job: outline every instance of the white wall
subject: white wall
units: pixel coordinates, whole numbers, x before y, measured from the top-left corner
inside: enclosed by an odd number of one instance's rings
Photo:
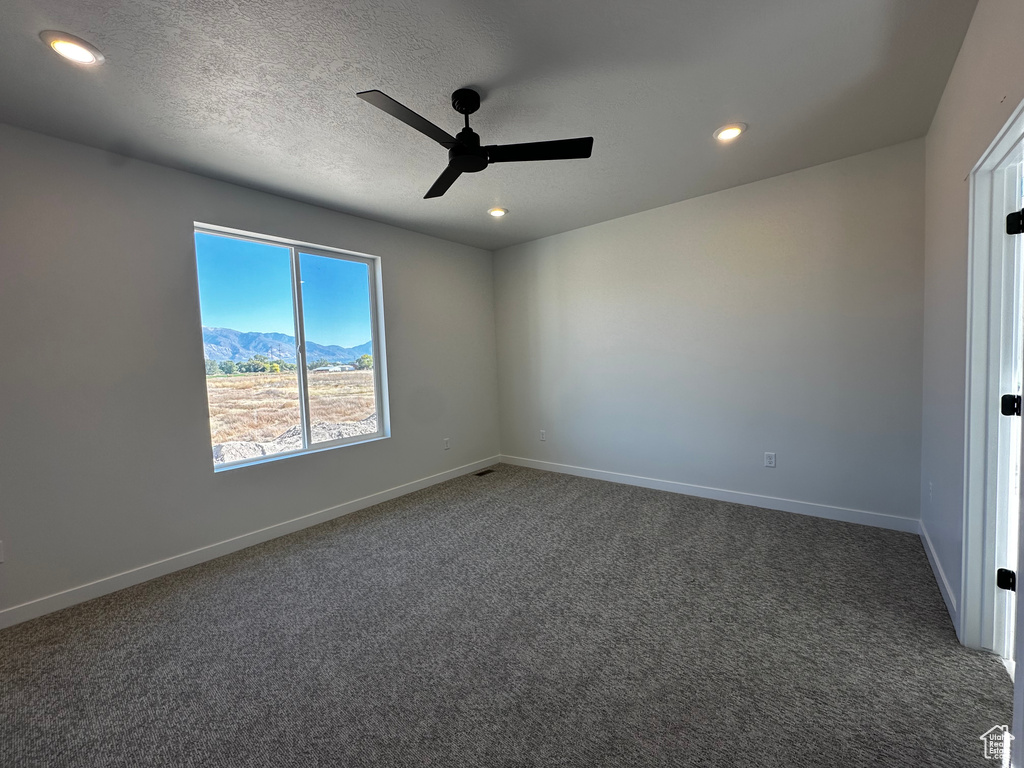
[[[502,452],[536,466],[584,468],[647,478],[633,481],[709,496],[916,531],[919,506],[923,232],[923,143],[918,140],[502,250],[495,259]],[[777,469],[763,468],[764,451],[777,452]]]
[[[921,519],[926,544],[955,625],[959,628],[964,510],[964,466],[967,308],[969,173],[1024,96],[1021,64],[1024,60],[1024,4],[1018,0],[980,0],[925,142],[925,265],[922,427]]]
[[[7,559],[0,566],[0,627],[302,525],[287,526],[27,606],[23,604],[482,460],[498,455],[492,255],[483,251],[0,125],[0,323],[4,364],[0,366],[0,531]],[[375,254],[382,259],[393,438],[385,440],[213,474],[192,235],[195,220]],[[442,437],[451,437],[451,450],[442,451]]]

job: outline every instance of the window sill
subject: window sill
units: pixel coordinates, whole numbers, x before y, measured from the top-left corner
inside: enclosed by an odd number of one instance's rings
[[[284,452],[228,463],[214,464],[213,470],[215,474],[235,469],[254,466],[289,458],[314,454],[346,447],[385,440],[391,438],[389,433],[361,436],[320,444],[313,447]]]

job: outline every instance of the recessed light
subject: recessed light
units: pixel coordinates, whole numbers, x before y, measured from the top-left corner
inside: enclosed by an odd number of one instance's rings
[[[94,46],[82,39],[70,34],[53,30],[47,30],[40,33],[40,38],[53,50],[61,56],[77,64],[86,65],[94,65],[102,63],[104,59],[103,54]]]
[[[748,126],[744,123],[733,123],[722,126],[713,133],[714,138],[722,142],[728,142],[736,138],[746,130]]]
[[[488,210],[488,214],[494,217],[499,218],[504,216],[508,213],[507,209],[499,207],[495,207]]]

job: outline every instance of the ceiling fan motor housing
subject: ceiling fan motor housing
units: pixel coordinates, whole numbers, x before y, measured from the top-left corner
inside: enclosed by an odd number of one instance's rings
[[[487,151],[480,147],[480,137],[467,126],[456,135],[457,143],[449,149],[449,166],[461,172],[465,173],[482,171],[488,164]]]

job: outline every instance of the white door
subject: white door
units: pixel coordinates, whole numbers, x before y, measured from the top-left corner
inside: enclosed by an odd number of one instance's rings
[[[999,421],[997,456],[1000,463],[998,485],[997,567],[1017,572],[1020,534],[1022,443],[1022,418],[1002,416]],[[1001,394],[1021,396],[1022,387],[1024,320],[1022,309],[1024,286],[1024,267],[1022,261],[1021,235],[1007,235],[1005,230],[995,233],[1003,242],[1007,281],[1013,289],[1006,292],[1000,384]],[[995,648],[1004,658],[1010,671],[1014,675],[1016,652],[1016,592],[999,590],[996,599]],[[996,178],[996,182],[1005,184],[1005,199],[1010,210],[1020,212],[1024,195],[1024,175],[1019,144],[1012,162],[1004,171],[1003,179]]]
[[[1006,556],[1013,558],[1013,569],[1017,570],[1018,554],[1024,550],[1024,526],[1020,525],[1020,512],[1024,507],[1024,484],[1020,480],[1021,469],[1024,465],[1024,442],[1021,438],[1021,426],[1022,417],[1013,419],[1016,423],[1016,485],[1010,508],[1010,523],[1013,529],[1012,543]],[[1014,244],[1017,286],[1016,326],[1014,336],[1016,347],[1016,372],[1017,394],[1021,394],[1021,377],[1024,366],[1024,318],[1022,314],[1021,297],[1024,293],[1024,235],[1011,236]],[[1024,768],[1024,674],[1014,674],[1014,700],[1011,732],[1015,737],[1011,745],[1012,762],[1004,759],[1004,765],[1011,764],[1016,768]],[[1014,636],[1008,636],[1009,648],[1013,648],[1014,668],[1024,671],[1020,665],[1024,660],[1024,611],[1016,611],[1016,594],[1006,593],[1015,599],[1008,600],[1007,627]],[[1017,210],[1021,210],[1024,197],[1024,163],[1018,162],[1015,192]]]
[[[1021,395],[1024,366],[1024,293],[1023,236],[1007,233],[1007,214],[1020,211],[1024,194],[1024,105],[1022,101],[971,172],[971,208],[970,219],[967,410],[964,553],[958,635],[967,646],[991,650],[1002,656],[1015,681],[1010,750],[1005,750],[1004,765],[1024,768],[1024,666],[1017,665],[1024,660],[1024,610],[1017,611],[1017,593],[996,588],[997,569],[1016,571],[1024,592],[1024,573],[1018,573],[1019,555],[1024,555],[1024,525],[1021,520],[1024,498],[1021,469],[1024,464],[1024,442],[1021,431],[1024,417],[1000,414],[1003,395]]]
[[[1006,234],[1006,215],[1021,208],[1022,162],[1024,158],[1024,106],[1023,102],[972,171],[971,185],[967,408],[964,551],[958,633],[962,642],[970,647],[992,650],[1003,658],[1013,675],[1016,626],[1016,594],[996,588],[997,569],[1017,570],[1020,493],[1021,418],[999,415],[1002,396],[1021,392],[1022,280],[1020,237]]]

